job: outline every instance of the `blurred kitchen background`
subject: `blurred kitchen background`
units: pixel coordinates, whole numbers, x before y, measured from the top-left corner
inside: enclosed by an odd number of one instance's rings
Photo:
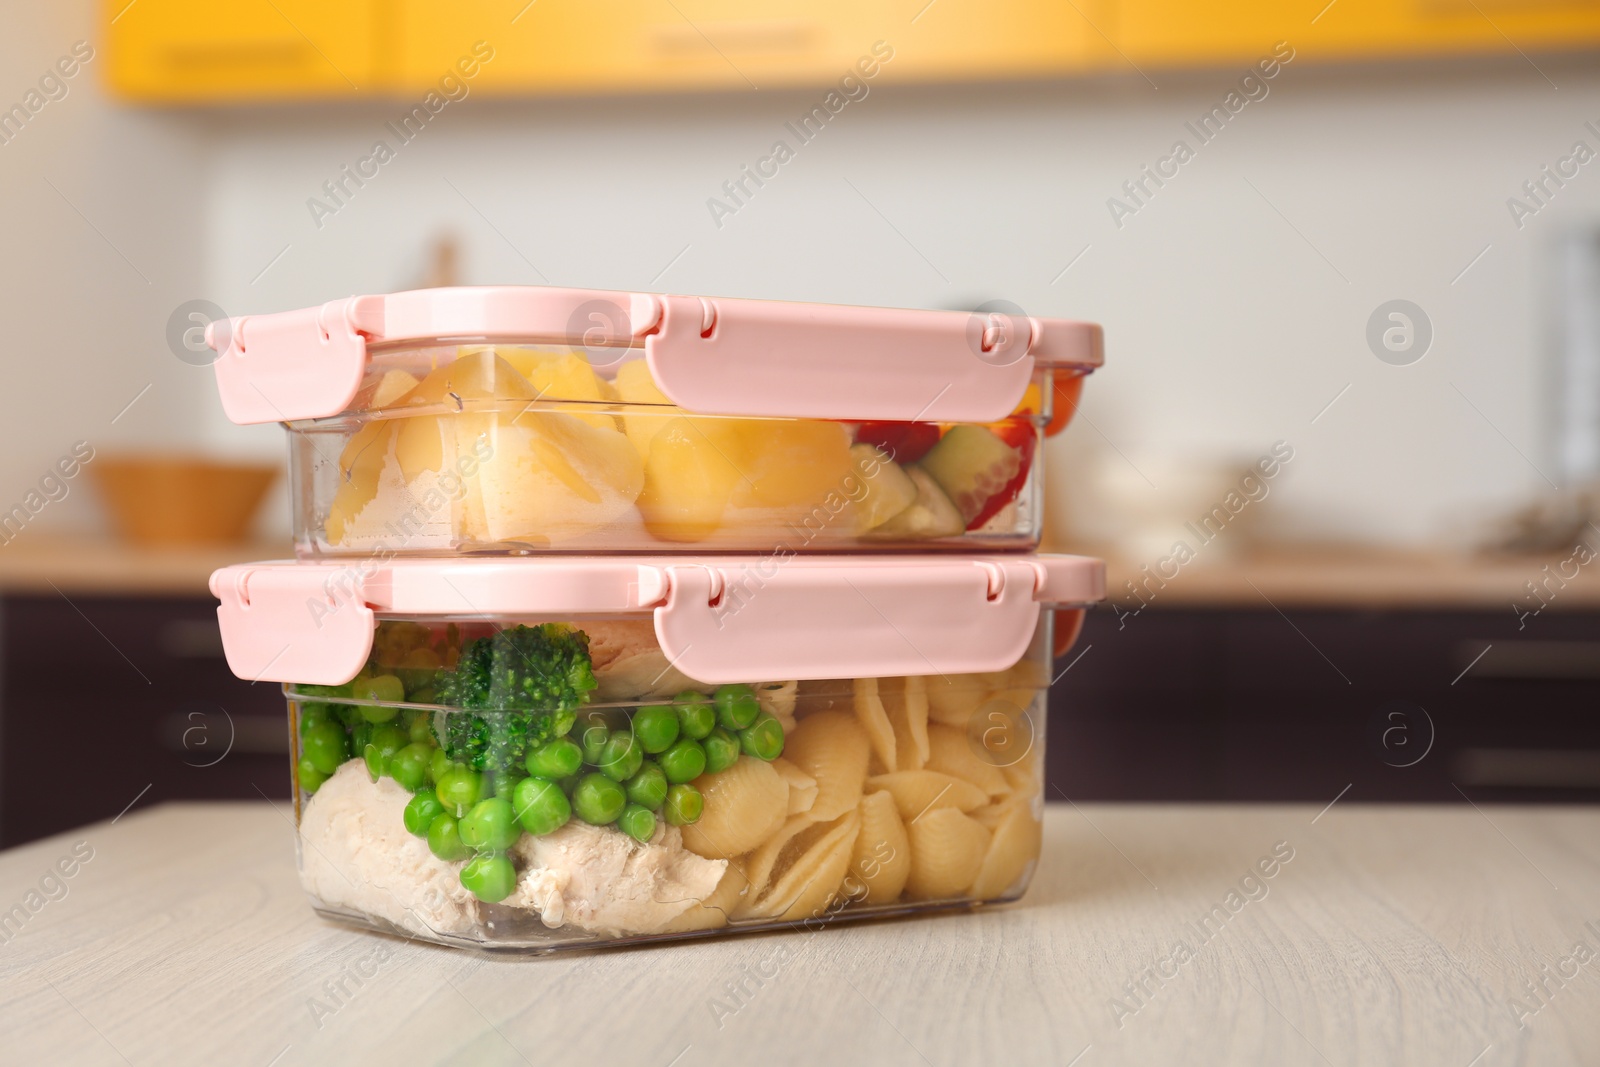
[[[1046,548],[1098,552],[1112,560],[1112,603],[1092,614],[1052,691],[1052,782],[1073,799],[1246,799],[1597,800],[1600,785],[1600,532],[1600,1],[1332,0],[1199,4],[1173,0],[760,0],[375,0],[339,5],[296,0],[65,0],[47,5],[5,0],[0,58],[0,173],[6,254],[0,262],[10,395],[0,467],[0,509],[28,508],[0,551],[0,845],[110,815],[128,797],[288,795],[280,696],[233,679],[222,662],[204,577],[220,562],[288,554],[282,431],[228,425],[191,332],[209,313],[254,314],[428,284],[539,284],[953,309],[1002,298],[1034,314],[1103,322],[1108,356],[1069,432],[1051,442]],[[82,792],[62,798],[38,756],[66,731],[85,736]],[[1284,461],[1207,531],[1199,524],[1266,454]],[[781,140],[793,153],[764,184],[736,185]],[[358,184],[347,177],[381,140],[394,151]],[[70,479],[58,463],[87,446],[94,454]]]

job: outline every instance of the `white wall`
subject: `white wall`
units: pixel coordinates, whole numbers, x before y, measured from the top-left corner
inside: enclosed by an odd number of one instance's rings
[[[1003,296],[1035,313],[1097,319],[1107,326],[1108,360],[1063,451],[1256,455],[1282,437],[1298,455],[1276,490],[1279,525],[1298,536],[1420,541],[1440,534],[1478,503],[1510,501],[1545,485],[1534,463],[1550,473],[1543,266],[1554,234],[1600,215],[1600,163],[1591,164],[1519,233],[1504,201],[1580,138],[1600,149],[1584,120],[1600,121],[1600,75],[1591,61],[1538,59],[1544,75],[1521,61],[1454,68],[1323,70],[1291,66],[1119,231],[1105,205],[1123,181],[1164,153],[1237,79],[1229,72],[1090,83],[896,90],[881,88],[847,109],[735,215],[714,226],[706,199],[787,133],[782,124],[821,99],[816,91],[608,101],[466,101],[452,105],[318,230],[305,203],[340,166],[364,155],[400,104],[230,114],[216,124],[204,205],[208,295],[236,314],[280,309],[415,284],[425,243],[445,227],[463,236],[466,281],[571,285],[933,307]],[[1425,360],[1404,368],[1379,363],[1363,341],[1367,317],[1380,302],[1413,299],[1431,315],[1437,338]],[[213,416],[211,441],[247,439]],[[264,450],[281,447],[269,429],[248,437]],[[1487,244],[1493,246],[1462,279],[1451,282]],[[1312,426],[1312,420],[1348,383],[1352,388]]]
[[[161,448],[191,443],[198,434],[210,375],[177,361],[164,342],[165,321],[174,306],[200,292],[205,169],[202,134],[192,124],[110,105],[99,86],[104,57],[98,54],[69,81],[65,97],[46,103],[13,140],[0,146],[0,338],[0,361],[6,384],[0,454],[0,511],[19,503],[75,441],[86,440],[98,451]],[[92,5],[5,3],[0,38],[0,107],[18,103],[77,41],[96,38]],[[78,477],[65,500],[47,505],[22,536],[35,537],[43,529],[96,528],[103,522],[86,475]]]

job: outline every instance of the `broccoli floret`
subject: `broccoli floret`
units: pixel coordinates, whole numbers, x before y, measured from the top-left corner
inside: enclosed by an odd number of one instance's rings
[[[566,734],[573,728],[577,712],[598,684],[593,674],[587,633],[559,622],[530,627],[520,625],[468,643],[463,647],[455,671],[439,674],[438,702],[465,710],[445,715],[444,735],[439,739],[449,759],[496,773],[523,763],[529,749]]]

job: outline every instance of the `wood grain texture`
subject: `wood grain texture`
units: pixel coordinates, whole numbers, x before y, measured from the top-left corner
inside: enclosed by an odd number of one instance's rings
[[[11,1063],[168,1064],[456,1063],[461,1064],[906,1064],[1420,1064],[1463,1067],[1600,1063],[1600,960],[1560,962],[1580,940],[1600,954],[1600,812],[1590,809],[1359,806],[1345,799],[1319,816],[1317,806],[1052,806],[1047,814],[1044,863],[1026,899],[1016,906],[974,913],[539,959],[489,958],[346,930],[314,916],[297,886],[287,812],[260,804],[169,805],[0,854],[0,911],[22,902],[77,841],[94,854],[0,949],[0,1060]],[[1262,879],[1256,865],[1276,849],[1293,857]],[[1187,962],[1163,962],[1179,940],[1193,952]],[[1523,983],[1544,981],[1538,1002]]]

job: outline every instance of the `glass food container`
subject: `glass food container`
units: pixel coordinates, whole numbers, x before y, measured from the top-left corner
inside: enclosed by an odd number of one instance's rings
[[[1039,858],[1046,698],[1053,657],[1074,639],[1085,606],[1104,597],[1103,564],[1083,557],[936,556],[760,559],[724,557],[403,560],[344,567],[335,562],[244,564],[212,576],[228,663],[244,679],[282,681],[289,705],[300,878],[320,914],[370,928],[465,947],[537,952],[982,906],[1020,898]]]
[[[1103,361],[1099,326],[1002,312],[917,311],[528,287],[440,289],[351,298],[296,312],[219,321],[208,332],[224,408],[236,423],[283,422],[289,431],[297,555],[720,551],[1025,550],[1037,547],[1041,533],[1042,436],[1060,430],[1075,409],[1083,378]]]

